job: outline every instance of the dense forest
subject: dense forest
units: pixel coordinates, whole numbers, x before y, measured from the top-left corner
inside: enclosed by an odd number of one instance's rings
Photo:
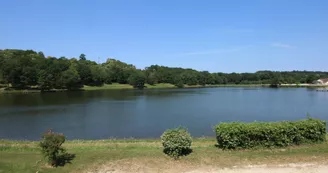
[[[4,50],[0,50],[0,82],[2,85],[18,89],[24,89],[32,87],[36,87],[44,91],[54,89],[65,89],[72,90],[82,88],[84,85],[97,86],[114,83],[129,84],[137,88],[143,88],[145,83],[152,85],[159,83],[170,83],[180,87],[187,85],[234,84],[267,84],[292,83],[296,84],[303,83],[309,83],[320,78],[328,77],[328,72],[296,71],[285,72],[269,71],[260,71],[253,73],[211,73],[207,71],[198,71],[193,69],[175,68],[156,65],[152,65],[143,69],[137,69],[134,65],[125,63],[114,59],[108,59],[105,63],[99,64],[93,61],[87,60],[86,55],[82,54],[77,58],[55,57],[47,56],[46,58],[42,52],[36,52],[32,50],[21,50],[8,49]]]

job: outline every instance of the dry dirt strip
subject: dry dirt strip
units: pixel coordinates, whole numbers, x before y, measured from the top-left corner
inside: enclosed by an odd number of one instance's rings
[[[146,165],[142,165],[130,164],[128,163],[124,165],[116,164],[103,165],[99,170],[88,171],[88,173],[328,173],[328,164],[311,164],[303,163],[293,164],[275,165],[271,166],[265,165],[250,165],[241,167],[227,168],[221,169],[223,168],[217,168],[209,166],[189,167],[186,165],[175,165],[171,167],[161,167]]]
[[[245,168],[231,169],[211,170],[213,171],[207,170],[198,170],[187,172],[190,173],[328,173],[328,166],[324,166],[306,167],[265,167],[261,167]]]

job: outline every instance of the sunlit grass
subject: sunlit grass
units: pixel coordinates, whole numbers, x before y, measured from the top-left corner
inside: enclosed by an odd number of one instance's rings
[[[118,89],[132,89],[134,88],[130,85],[128,84],[124,84],[114,83],[112,84],[105,84],[101,86],[89,86],[85,85],[82,89],[87,91],[90,90],[103,90]]]
[[[176,88],[176,86],[172,84],[168,83],[158,83],[160,84],[148,85],[150,84],[145,84],[145,87],[149,89],[156,89],[159,88],[157,89],[164,88]]]
[[[47,166],[45,161],[40,153],[38,146],[38,141],[22,141],[0,140],[0,172],[38,172],[83,172],[86,170],[94,169],[98,166],[108,162],[125,160],[126,161],[132,160],[147,161],[152,161],[157,164],[165,164],[173,161],[163,153],[160,139],[108,139],[106,140],[68,140],[63,144],[69,153],[76,154],[76,158],[71,163],[63,167],[51,168]],[[244,150],[224,151],[215,147],[216,142],[216,138],[195,138],[192,143],[193,153],[187,157],[183,157],[180,162],[192,165],[204,165],[224,167],[230,167],[242,164],[263,164],[303,162],[320,162],[328,159],[328,142],[320,144],[295,146],[285,148]]]

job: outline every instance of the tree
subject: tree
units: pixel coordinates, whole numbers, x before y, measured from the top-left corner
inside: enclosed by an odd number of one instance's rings
[[[5,84],[6,83],[3,76],[2,72],[0,70],[0,84]]]
[[[271,79],[270,86],[270,87],[275,88],[276,88],[280,87],[281,83],[281,77],[278,75],[275,76],[275,77]]]
[[[108,77],[110,77],[111,82],[117,82],[123,84],[124,84],[128,83],[128,79],[131,74],[135,72],[136,69],[135,66],[113,59],[109,59],[102,65],[105,67],[106,71]],[[109,81],[108,79],[105,81]]]
[[[77,89],[82,87],[81,83],[80,82],[80,77],[74,65],[71,65],[67,71],[62,72],[60,80],[60,83],[62,87],[68,89],[68,90],[72,90]]]
[[[42,91],[52,90],[50,89],[54,88],[54,85],[52,81],[54,81],[54,76],[50,73],[49,73],[45,70],[41,70],[38,75],[38,83],[39,87],[41,90]]]
[[[145,74],[141,71],[138,70],[136,71],[132,74],[130,76],[128,79],[128,83],[134,87],[134,88],[143,89],[144,87],[144,86],[146,79]]]
[[[207,71],[203,71],[199,73],[198,78],[198,83],[201,85],[205,86],[205,85],[210,83],[211,77],[210,73]]]
[[[306,77],[306,83],[314,83],[312,82],[319,79],[319,77],[313,74],[309,75]]]
[[[38,51],[38,55],[42,58],[45,58],[44,54],[41,50],[39,53]]]
[[[85,61],[86,59],[86,55],[82,53],[79,57],[80,62],[81,61]]]
[[[43,57],[40,57],[36,52],[29,50],[24,51],[22,50],[4,50],[0,52],[1,56],[1,71],[3,78],[4,81],[9,84],[9,83],[15,88],[22,89],[37,84],[37,78],[38,64],[38,60]]]
[[[57,58],[49,56],[45,57],[43,52],[36,52],[32,50],[26,50],[6,49],[0,51],[0,83],[16,89],[28,89],[34,87],[38,87],[42,90],[61,89],[73,89],[81,87],[84,85],[101,85],[104,83],[110,83],[115,82],[125,84],[130,83],[138,87],[143,85],[135,84],[136,79],[142,79],[140,83],[144,80],[151,85],[158,83],[170,83],[180,87],[187,85],[226,84],[272,84],[272,86],[278,86],[282,83],[312,83],[312,81],[322,78],[328,78],[328,72],[316,71],[258,71],[255,73],[211,73],[207,71],[199,71],[192,69],[188,69],[155,65],[151,65],[143,70],[137,70],[135,66],[115,59],[108,59],[104,64],[98,64],[93,61],[87,60],[85,55],[81,54],[78,61],[74,58],[68,59],[64,57]]]
[[[183,88],[184,87],[183,74],[179,74],[181,75],[175,76],[174,81],[174,85],[179,88]]]
[[[101,66],[97,65],[93,65],[92,67],[91,65],[91,73],[92,79],[91,77],[92,82],[92,86],[93,85],[99,86],[104,84],[102,83],[104,83],[106,78],[106,74],[105,69]]]
[[[81,82],[86,85],[89,85],[92,81],[92,75],[90,67],[91,67],[91,63],[88,63],[88,61],[82,60],[81,59],[78,63],[77,68],[78,73],[81,79]]]
[[[157,83],[158,83],[157,77],[155,72],[152,72],[148,74],[147,77],[147,83],[151,85],[153,85]]]

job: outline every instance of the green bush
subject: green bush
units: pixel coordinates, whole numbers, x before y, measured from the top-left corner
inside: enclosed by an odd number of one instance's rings
[[[184,86],[183,82],[179,82],[174,85],[178,88],[184,88]]]
[[[136,71],[132,73],[128,79],[128,83],[134,87],[135,88],[139,89],[143,89],[145,87],[144,85],[146,81],[146,77],[142,71]]]
[[[41,150],[45,158],[47,158],[48,163],[52,166],[57,166],[61,164],[63,158],[68,156],[70,154],[67,154],[65,150],[62,146],[62,145],[65,141],[65,136],[62,134],[55,133],[50,130],[48,131],[42,135],[42,139],[39,144],[39,145],[41,148]]]
[[[169,129],[164,132],[161,137],[161,139],[164,149],[164,153],[168,155],[173,158],[177,159],[181,156],[187,155],[191,153],[192,151],[191,147],[192,139],[191,135],[188,132],[185,128],[176,128],[174,129]]]
[[[297,121],[269,122],[265,122],[243,123],[239,122],[227,123],[221,123],[216,126],[215,129],[218,145],[219,148],[226,149],[244,149],[258,147],[284,147],[292,145],[297,145],[307,143],[317,143],[322,142],[326,140],[326,122],[321,120],[317,119],[308,118],[308,119]]]

